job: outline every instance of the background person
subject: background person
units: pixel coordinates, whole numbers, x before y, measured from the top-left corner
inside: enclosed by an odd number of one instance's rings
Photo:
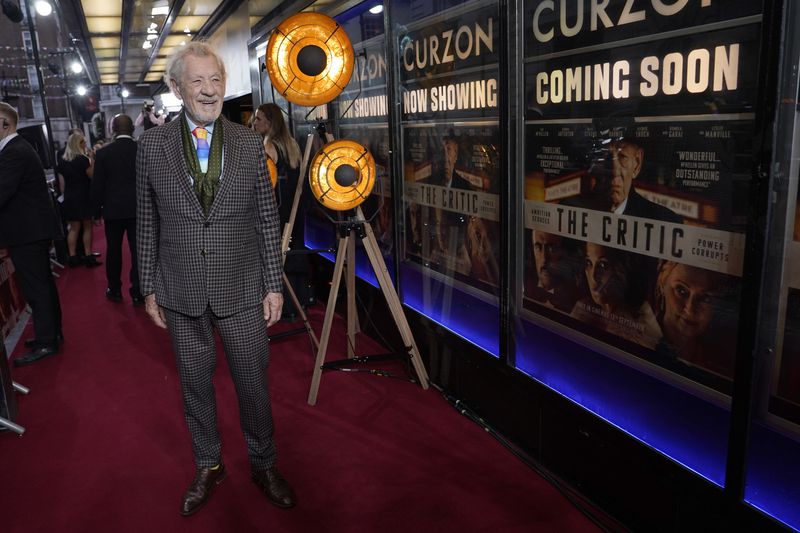
[[[169,59],[165,78],[174,94],[183,101],[184,113],[167,125],[149,130],[140,138],[137,157],[137,242],[142,291],[145,296],[146,311],[156,325],[169,330],[174,348],[196,468],[194,479],[182,497],[180,514],[191,515],[200,509],[225,476],[216,417],[213,377],[217,356],[214,328],[220,335],[239,401],[240,419],[251,467],[251,478],[273,504],[283,508],[295,505],[294,491],[278,471],[266,374],[269,354],[267,328],[279,320],[283,301],[279,218],[266,168],[265,153],[261,140],[252,130],[221,117],[226,81],[224,62],[208,44],[194,41],[180,48]]]
[[[82,265],[93,267],[101,264],[92,254],[93,235],[91,191],[91,179],[94,169],[92,161],[87,153],[85,136],[73,133],[69,138],[59,170],[64,180],[64,198],[61,209],[62,215],[68,222],[67,244],[69,257],[68,262],[70,266],[77,266]],[[86,254],[82,257],[77,254],[77,242],[80,237]]]
[[[298,143],[291,135],[284,119],[283,112],[279,106],[273,103],[265,103],[258,107],[253,119],[253,129],[262,137],[266,154],[275,164],[278,171],[278,210],[282,226],[288,223],[298,183],[301,160],[301,153]],[[301,304],[309,301],[309,261],[308,254],[287,254],[284,266],[285,273]],[[309,185],[304,183],[296,216],[293,225],[289,249],[302,249],[304,245],[304,217],[311,205],[312,195]],[[288,294],[284,294],[284,306],[282,315],[292,321],[298,312]]]
[[[146,131],[154,127],[162,125],[165,123],[165,117],[156,114],[154,110],[154,102],[151,100],[146,100],[143,105],[141,110],[135,121],[135,127],[142,127]]]
[[[61,235],[61,228],[49,193],[43,166],[34,148],[17,133],[18,115],[15,109],[6,103],[0,101],[0,208],[0,245],[8,247],[23,296],[31,307],[35,338],[25,344],[32,350],[13,361],[16,366],[26,365],[58,353],[60,343],[63,339],[60,302],[51,271],[49,253],[51,241]]]
[[[135,169],[137,146],[132,136],[134,129],[132,118],[121,113],[111,121],[115,139],[97,152],[91,189],[95,212],[97,217],[103,216],[106,239],[106,271],[107,283],[106,296],[109,300],[117,302],[122,301],[121,287],[122,251],[122,239],[126,234],[132,263],[129,274],[130,286],[129,293],[134,305],[142,305],[144,301],[140,288],[137,260],[136,241],[136,174]]]

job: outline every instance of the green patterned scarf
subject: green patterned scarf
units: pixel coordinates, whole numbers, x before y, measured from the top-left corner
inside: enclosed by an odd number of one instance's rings
[[[187,166],[194,183],[194,189],[204,213],[208,215],[220,182],[222,163],[223,131],[222,121],[219,117],[214,124],[207,171],[203,173],[201,169],[192,135],[188,128],[188,123],[184,116],[182,130],[183,150]]]

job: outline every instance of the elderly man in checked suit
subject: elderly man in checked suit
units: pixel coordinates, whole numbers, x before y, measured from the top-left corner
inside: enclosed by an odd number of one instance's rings
[[[283,302],[278,214],[270,181],[266,176],[265,153],[260,138],[253,132],[220,116],[225,90],[225,69],[220,57],[205,43],[191,42],[170,57],[165,74],[172,92],[184,102],[184,113],[170,123],[148,130],[140,139],[137,157],[137,243],[141,285],[146,311],[157,326],[170,330],[196,466],[195,478],[183,496],[180,513],[188,516],[201,508],[225,476],[216,418],[215,392],[212,381],[217,356],[212,329],[219,331],[239,400],[240,418],[251,465],[251,478],[273,504],[283,508],[295,505],[294,491],[277,470],[272,419],[265,372],[268,361],[267,327],[279,321]]]

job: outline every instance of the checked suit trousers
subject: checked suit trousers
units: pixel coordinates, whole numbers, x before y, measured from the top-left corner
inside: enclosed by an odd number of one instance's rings
[[[268,469],[276,464],[276,453],[273,437],[273,423],[266,376],[269,356],[268,338],[261,305],[224,318],[215,316],[209,307],[200,317],[190,317],[168,309],[164,310],[173,344],[182,391],[185,417],[189,428],[197,468],[209,468],[221,462],[221,443],[217,428],[216,401],[212,378],[216,367],[217,355],[213,329],[217,329],[220,335],[238,398],[241,424],[252,469]]]

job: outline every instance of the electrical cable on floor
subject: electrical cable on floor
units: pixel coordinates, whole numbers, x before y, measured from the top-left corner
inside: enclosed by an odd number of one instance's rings
[[[327,370],[335,370],[344,372],[365,373],[381,377],[388,377],[417,384],[420,382],[413,377],[410,356],[402,358],[407,376],[401,376],[385,370],[362,368],[356,368],[337,366],[330,366],[324,368]],[[408,350],[395,350],[381,333],[371,318],[371,313],[369,313],[366,305],[359,296],[357,290],[355,295],[357,306],[362,310],[366,320],[365,325],[371,325],[373,330],[387,349],[388,349],[390,354],[396,354],[407,353]],[[350,337],[346,334],[347,343],[352,353],[356,355],[356,350]],[[359,363],[359,355],[351,359],[355,363]]]
[[[438,390],[446,401],[450,404],[461,414],[478,425],[508,450],[516,457],[552,485],[578,509],[585,516],[605,532],[629,532],[629,530],[609,516],[609,520],[614,522],[613,527],[601,520],[593,510],[599,508],[550,472],[526,453],[504,437],[461,401],[443,390],[439,385],[431,382],[431,386]]]

